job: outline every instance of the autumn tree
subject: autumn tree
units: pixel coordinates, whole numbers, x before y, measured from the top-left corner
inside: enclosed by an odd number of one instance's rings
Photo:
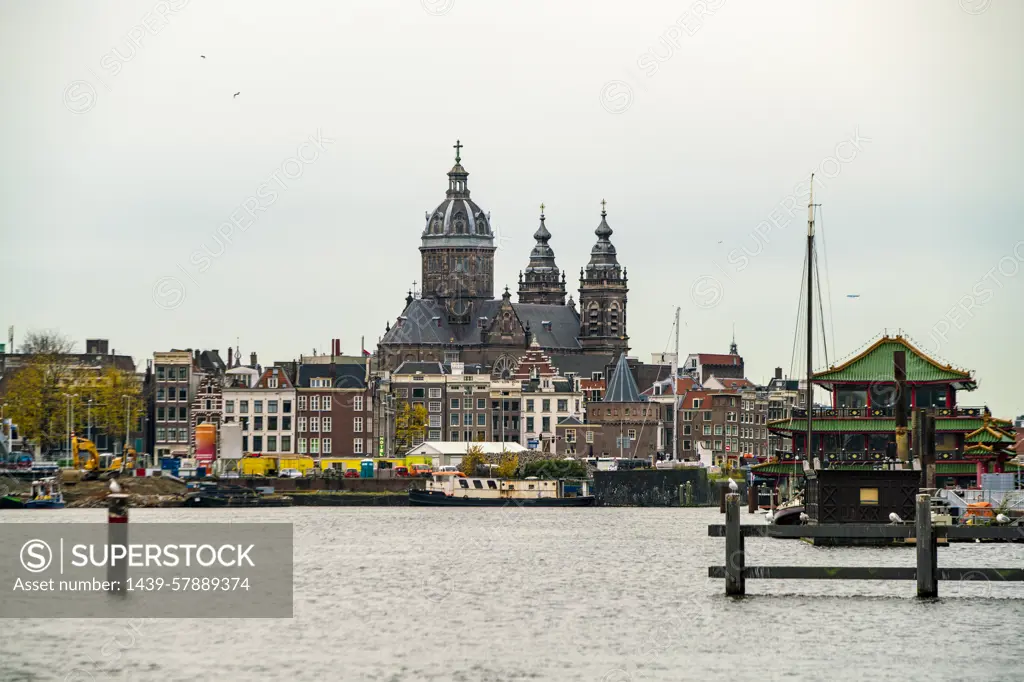
[[[137,430],[137,425],[146,408],[142,393],[142,384],[134,373],[111,366],[94,376],[87,379],[80,377],[77,393],[78,406],[75,413],[76,423],[83,424],[87,411],[91,413],[92,427],[106,434],[117,442],[123,442],[125,437],[126,413],[128,418],[130,431]],[[77,432],[84,435],[85,431],[80,428]],[[91,407],[87,407],[91,398]]]
[[[468,447],[465,455],[459,465],[459,470],[467,476],[473,476],[477,475],[477,470],[483,467],[487,464],[487,459],[481,447],[476,445]]]
[[[396,416],[395,438],[397,446],[404,451],[412,447],[415,442],[425,440],[427,417],[427,409],[421,404],[412,404],[405,401],[400,403]]]
[[[496,472],[497,476],[501,478],[514,478],[519,467],[519,456],[504,449],[501,454]]]
[[[68,395],[74,394],[78,379],[72,354],[75,345],[66,337],[54,331],[30,332],[21,347],[23,363],[14,369],[4,400],[7,404],[6,414],[19,426],[22,436],[37,443],[41,451],[45,452],[60,447],[67,439],[67,417]]]

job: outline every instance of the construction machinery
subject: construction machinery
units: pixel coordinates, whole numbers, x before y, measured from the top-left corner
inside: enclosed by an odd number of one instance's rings
[[[130,470],[135,468],[137,460],[137,454],[133,447],[127,446],[125,449],[124,456],[125,462],[122,468],[122,457],[120,456],[113,459],[108,469],[105,470],[108,472],[117,472],[119,473],[124,470]]]
[[[100,468],[100,456],[94,443],[90,440],[72,435],[71,439],[72,449],[72,464],[73,468],[82,470],[86,472],[97,472]],[[82,452],[89,456],[83,460]]]

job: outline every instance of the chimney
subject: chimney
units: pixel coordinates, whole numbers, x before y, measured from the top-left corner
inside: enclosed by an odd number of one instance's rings
[[[782,368],[780,367],[776,367],[775,370],[775,379],[780,380],[782,379]]]
[[[227,366],[229,369],[233,367],[232,363],[233,357],[233,350],[230,346],[228,350]]]
[[[250,357],[250,367],[251,367],[255,369],[257,366],[257,353],[255,352],[251,352]]]

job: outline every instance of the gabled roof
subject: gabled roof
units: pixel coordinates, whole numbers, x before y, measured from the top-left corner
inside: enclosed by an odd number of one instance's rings
[[[556,426],[579,426],[583,425],[583,422],[575,416],[567,416],[559,419]]]
[[[265,370],[259,379],[252,388],[268,388],[268,380],[272,377],[278,379],[278,389],[289,389],[294,387],[290,379],[282,369],[277,367],[270,367]]]
[[[365,366],[354,364],[339,364],[334,366],[334,375],[333,388],[366,388],[366,383],[365,379],[366,375]],[[310,388],[310,379],[331,377],[331,364],[317,364],[304,364],[299,366],[298,387],[303,388]]]
[[[403,312],[401,324],[395,324],[382,338],[381,345],[404,344],[416,345],[431,344],[470,346],[482,346],[481,329],[475,324],[449,324],[446,308],[434,299],[412,299]],[[578,350],[579,316],[571,307],[563,305],[531,304],[510,303],[523,329],[527,327],[542,348],[549,349]],[[472,315],[474,319],[485,317],[490,322],[499,314],[503,300],[489,300],[474,303]]]
[[[649,388],[643,391],[643,395],[648,396],[658,395],[656,392],[656,387],[661,386],[661,395],[672,395],[672,381],[670,377],[657,382]],[[692,390],[698,385],[695,379],[688,377],[681,377],[676,380],[676,393],[681,396],[687,392]]]
[[[737,366],[742,364],[742,357],[738,355],[726,354],[698,353],[697,356],[699,365]]]
[[[986,422],[983,426],[965,436],[965,443],[981,443],[996,444],[1015,445],[1015,437],[994,427],[990,423]]]
[[[450,372],[449,368],[439,362],[427,362],[405,361],[391,374],[396,375],[412,375],[420,373],[426,375],[442,375]]]
[[[705,382],[705,388],[714,389],[719,388],[722,390],[737,390],[745,388],[756,388],[755,384],[747,379],[743,378],[719,378],[712,374]]]
[[[602,398],[603,402],[644,402],[648,399],[641,395],[626,360],[626,354],[622,353]]]
[[[893,361],[894,352],[898,350],[906,351],[906,370],[908,382],[947,382],[956,384],[958,388],[971,390],[977,386],[969,372],[941,364],[912,345],[902,336],[891,337],[883,336],[866,350],[840,365],[815,373],[814,382],[831,388],[832,382],[856,382],[863,383],[895,381]]]

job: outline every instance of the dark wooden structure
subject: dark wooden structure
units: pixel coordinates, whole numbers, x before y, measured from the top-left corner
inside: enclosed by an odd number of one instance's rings
[[[821,469],[807,472],[807,494],[805,502],[805,510],[811,522],[820,524],[859,523],[889,523],[889,514],[894,512],[906,522],[915,518],[915,500],[921,481],[921,472],[913,470],[870,470],[852,471],[837,469]]]
[[[1007,541],[1024,541],[1024,527],[964,526],[933,526],[930,516],[930,496],[922,493],[916,497],[916,521],[912,524],[872,524],[810,525],[802,526],[740,525],[740,496],[734,493],[727,496],[726,525],[708,525],[708,536],[726,538],[725,565],[708,567],[709,578],[725,578],[726,594],[737,596],[745,594],[745,579],[849,579],[872,580],[917,580],[917,597],[937,597],[939,580],[1009,581],[1024,582],[1024,568],[938,568],[936,539],[940,538],[995,539]],[[917,553],[917,567],[892,567],[768,566],[748,567],[745,563],[744,538],[751,536],[805,538],[915,538]]]

